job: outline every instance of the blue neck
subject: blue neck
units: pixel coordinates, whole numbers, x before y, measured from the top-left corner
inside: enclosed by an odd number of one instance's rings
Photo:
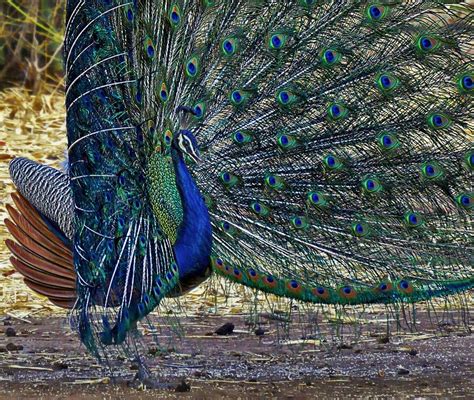
[[[201,194],[188,170],[186,165],[180,153],[173,149],[172,156],[176,177],[177,188],[181,198],[183,213],[183,219],[177,233],[177,239],[174,245],[174,251],[179,270],[181,280],[189,278],[193,278],[204,273],[210,264],[210,259],[212,243],[212,233],[209,214],[206,206]]]

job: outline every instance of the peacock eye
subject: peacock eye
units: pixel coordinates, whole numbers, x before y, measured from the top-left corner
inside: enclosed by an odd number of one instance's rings
[[[286,34],[282,33],[273,33],[269,38],[268,42],[268,46],[270,50],[278,50],[282,49],[285,45],[287,41],[288,37]]]
[[[406,280],[402,280],[400,283],[400,287],[403,289],[407,289],[409,288],[409,284]]]
[[[382,151],[391,151],[399,147],[401,145],[400,144],[396,135],[387,132],[383,132],[377,136],[377,143],[379,147]]]
[[[177,4],[174,4],[171,8],[169,14],[169,18],[170,22],[173,27],[177,27],[180,24],[181,20],[181,12]]]
[[[328,117],[330,120],[337,121],[344,119],[348,114],[349,112],[347,108],[342,104],[338,103],[333,103],[328,107],[327,112]]]
[[[240,92],[238,91],[234,91],[232,94],[232,99],[233,99],[235,103],[240,103],[242,100],[242,96]]]
[[[323,67],[331,67],[337,64],[341,61],[342,55],[337,51],[333,49],[325,49],[320,55],[321,62]]]
[[[148,57],[151,58],[153,58],[155,54],[155,52],[153,44],[148,44],[146,48]]]
[[[226,56],[233,56],[238,51],[239,47],[239,41],[237,37],[228,37],[222,41],[221,48],[222,53]]]
[[[423,177],[427,178],[429,180],[439,180],[443,178],[444,176],[444,172],[440,165],[439,165],[435,162],[428,162],[421,165],[421,170]]]
[[[289,92],[283,91],[279,93],[279,98],[281,102],[281,103],[285,104],[289,102],[290,97],[288,93]]]
[[[271,42],[274,48],[280,48],[282,44],[282,42],[278,35],[273,35],[271,39]]]
[[[448,128],[451,124],[451,120],[449,116],[445,114],[439,113],[434,113],[428,116],[428,124],[434,129],[441,129]]]
[[[389,6],[387,6],[380,4],[372,4],[366,8],[366,14],[368,21],[374,23],[378,23],[381,21],[388,15],[389,11]]]
[[[386,88],[390,87],[391,83],[391,81],[389,77],[385,75],[381,77],[381,81],[383,86]]]
[[[225,40],[223,44],[224,50],[228,53],[234,52],[233,51],[233,43],[232,45],[231,41],[227,40],[226,41]]]
[[[159,96],[162,102],[165,103],[167,102],[168,98],[168,90],[167,86],[165,82],[163,82],[160,87]]]
[[[194,114],[193,116],[194,118],[199,120],[203,118],[205,114],[206,110],[206,104],[204,101],[200,101],[194,105],[193,108]]]
[[[423,36],[419,36],[416,42],[416,45],[419,53],[423,53],[425,54],[430,53],[436,50],[440,47],[441,43],[437,38],[429,36],[427,36],[421,35]]]
[[[474,86],[474,82],[473,75],[472,73],[464,73],[458,80],[458,86],[459,90],[463,93],[466,93],[471,92]]]
[[[324,56],[326,60],[329,64],[333,62],[334,62],[335,58],[333,51],[329,50],[327,50],[324,54]]]
[[[194,60],[190,60],[187,64],[187,74],[188,76],[193,77],[195,76],[197,72],[197,68],[196,64]]]
[[[382,15],[382,13],[379,7],[375,6],[371,6],[369,9],[370,14],[373,19],[380,19],[380,18]]]
[[[380,182],[377,178],[373,178],[369,177],[362,181],[362,187],[365,193],[377,193],[382,191],[382,186]]]
[[[467,90],[471,90],[472,89],[474,85],[473,84],[473,80],[471,76],[466,76],[462,78],[462,82],[463,88]]]
[[[456,197],[456,200],[459,206],[469,210],[473,208],[474,206],[473,201],[473,197],[474,197],[473,193],[462,193]]]
[[[359,238],[367,237],[369,234],[369,229],[367,225],[365,223],[361,222],[355,222],[357,223],[353,223],[351,227],[353,235]]]
[[[429,38],[424,37],[420,39],[420,43],[421,47],[425,50],[431,49],[433,47],[433,43],[432,42]]]
[[[423,225],[425,223],[424,222],[421,216],[416,212],[406,212],[404,216],[404,221],[406,225],[410,228],[417,228]]]
[[[340,159],[334,155],[332,154],[327,154],[323,159],[323,166],[329,170],[337,170],[342,169],[343,165]]]

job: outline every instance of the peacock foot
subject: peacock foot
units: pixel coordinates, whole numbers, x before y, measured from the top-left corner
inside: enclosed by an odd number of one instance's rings
[[[139,363],[138,366],[138,370],[133,380],[129,382],[129,386],[137,389],[144,390],[151,389],[170,390],[174,390],[178,387],[176,383],[168,382],[162,382],[157,379],[150,371],[146,365]]]

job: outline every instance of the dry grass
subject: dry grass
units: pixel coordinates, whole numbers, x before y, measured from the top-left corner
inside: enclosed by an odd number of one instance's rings
[[[20,82],[26,87],[37,93],[41,91],[45,83],[57,82],[61,81],[62,71],[61,49],[62,45],[65,13],[64,9],[66,1],[62,0],[3,0],[0,4],[0,82],[1,86],[5,86]]]

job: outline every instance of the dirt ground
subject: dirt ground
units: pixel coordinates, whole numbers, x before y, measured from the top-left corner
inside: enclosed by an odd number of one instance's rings
[[[219,398],[240,399],[325,399],[370,398],[382,399],[401,398],[425,399],[438,398],[474,398],[474,338],[468,328],[445,324],[434,326],[428,325],[426,315],[417,326],[418,332],[400,331],[391,333],[388,338],[382,321],[367,325],[361,330],[355,325],[342,328],[328,323],[312,325],[310,316],[296,317],[290,327],[284,322],[265,317],[260,319],[258,335],[243,316],[218,316],[206,315],[182,318],[180,322],[180,333],[171,334],[170,327],[166,325],[159,333],[161,353],[150,342],[150,332],[144,331],[145,343],[151,355],[149,362],[152,371],[161,381],[171,384],[171,389],[141,389],[133,380],[137,366],[124,360],[115,361],[116,368],[113,376],[88,356],[64,318],[57,317],[20,320],[10,317],[0,318],[0,399],[151,399],[172,398],[215,399]],[[233,333],[226,335],[216,335],[214,331],[225,323],[234,323]]]

